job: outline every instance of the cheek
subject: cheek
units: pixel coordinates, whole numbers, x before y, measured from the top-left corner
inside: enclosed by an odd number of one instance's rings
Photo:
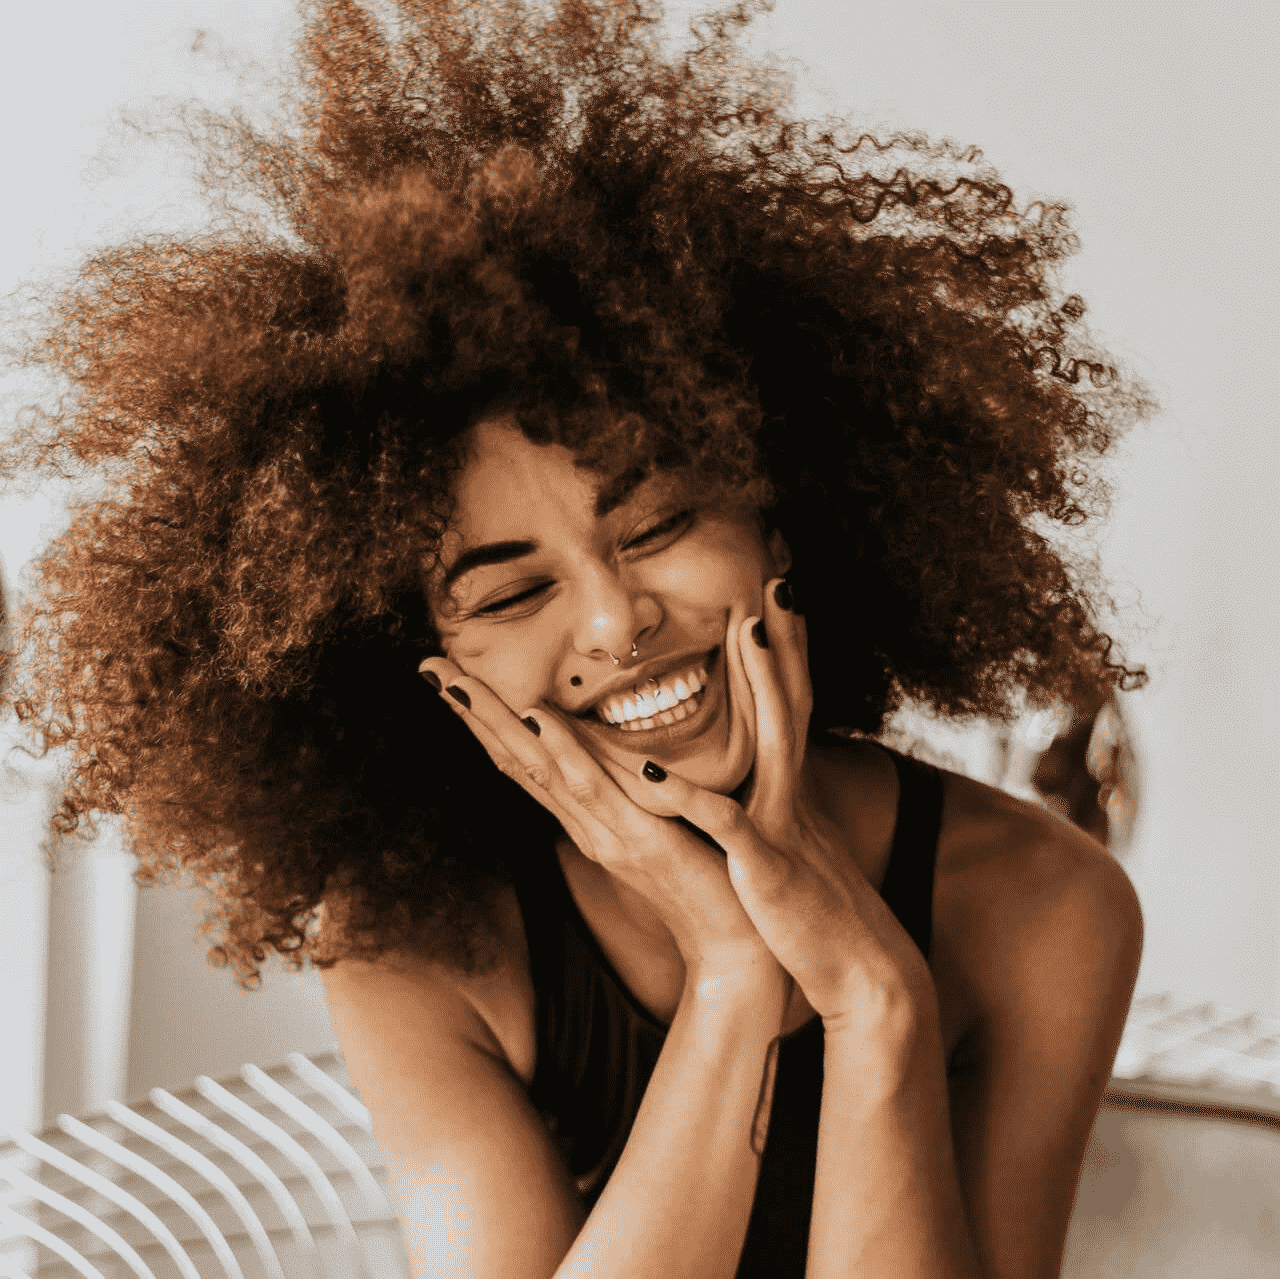
[[[670,607],[674,606],[690,618],[696,618],[699,628],[711,637],[710,643],[722,642],[727,619],[745,617],[757,605],[761,584],[761,569],[756,560],[738,548],[729,548],[718,544],[708,548],[691,548],[691,553],[668,567],[661,577],[652,582],[652,588]]]

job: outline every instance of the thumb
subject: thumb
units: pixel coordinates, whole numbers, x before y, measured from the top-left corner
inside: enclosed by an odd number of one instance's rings
[[[643,786],[654,792],[659,792],[665,815],[681,817],[713,840],[730,861],[731,877],[741,878],[744,874],[758,882],[784,878],[788,869],[785,857],[762,837],[742,807],[730,797],[699,787],[649,760],[640,771]]]

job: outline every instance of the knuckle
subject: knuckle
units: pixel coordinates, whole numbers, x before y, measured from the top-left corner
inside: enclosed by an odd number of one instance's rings
[[[551,778],[550,771],[544,763],[537,762],[524,765],[524,775],[527,780],[540,789],[549,791],[551,784]]]
[[[745,810],[736,802],[727,796],[718,796],[715,808],[719,820],[722,826],[728,833],[738,834],[746,831],[752,824]]]
[[[566,778],[566,788],[570,797],[581,807],[589,810],[595,808],[599,801],[597,787],[592,779],[575,775]]]

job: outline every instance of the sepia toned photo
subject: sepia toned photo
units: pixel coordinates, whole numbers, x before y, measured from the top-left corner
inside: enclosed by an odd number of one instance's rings
[[[12,181],[0,278],[0,831],[10,962],[0,990],[0,1275],[236,1279],[1254,1279],[1280,1267],[1280,860],[1272,815],[1279,748],[1276,445],[1272,399],[1277,18],[1260,6],[935,1],[889,6],[820,0],[194,0],[178,5],[114,2],[13,15],[6,170]]]

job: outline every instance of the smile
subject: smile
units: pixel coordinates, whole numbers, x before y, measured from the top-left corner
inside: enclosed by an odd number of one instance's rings
[[[581,718],[582,722],[610,735],[627,736],[627,745],[642,749],[682,742],[700,734],[709,723],[720,702],[719,657],[721,649],[717,647],[704,658],[658,679],[656,689],[652,684],[606,699]]]

